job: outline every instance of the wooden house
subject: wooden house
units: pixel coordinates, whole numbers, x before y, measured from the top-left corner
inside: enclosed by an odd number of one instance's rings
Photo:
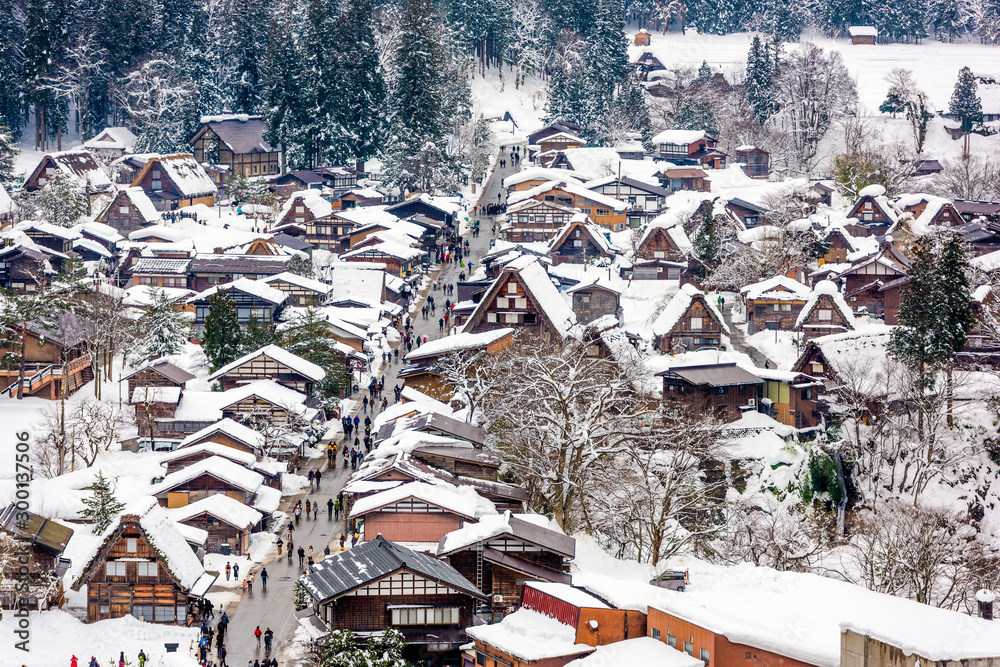
[[[137,386],[129,396],[128,401],[133,407],[137,429],[140,436],[157,436],[156,427],[156,422],[174,418],[183,393],[183,388],[172,386]]]
[[[226,292],[236,305],[238,318],[241,327],[245,327],[253,317],[258,323],[270,323],[276,321],[277,316],[283,307],[286,296],[284,292],[269,286],[258,280],[240,278],[231,282],[214,286],[190,298],[187,303],[195,306],[195,314],[194,327],[199,331],[203,328],[209,311],[209,299],[219,292]]]
[[[521,604],[522,583],[526,581],[541,581],[568,584],[572,581],[568,573],[569,563],[575,556],[575,539],[547,527],[537,515],[517,515],[508,511],[498,515],[483,517],[480,523],[470,525],[445,535],[438,544],[436,556],[444,558],[464,576],[472,581],[482,582],[480,588],[489,598],[488,608],[479,610],[502,616],[512,612]]]
[[[328,188],[333,191],[335,197],[339,197],[340,194],[357,188],[359,179],[363,174],[359,171],[353,168],[346,166],[334,166],[330,167],[319,167],[314,170],[324,181],[324,185]]]
[[[327,221],[334,212],[333,206],[324,198],[318,190],[312,189],[307,189],[292,193],[284,203],[275,220],[274,226],[278,228],[289,224],[306,225],[320,221]]]
[[[131,187],[140,187],[158,211],[167,211],[194,205],[200,203],[210,207],[214,206],[217,190],[216,185],[196,159],[191,154],[175,154],[160,156],[152,156],[141,169],[131,184]]]
[[[711,169],[726,168],[726,154],[716,148],[717,140],[702,130],[665,130],[653,137],[652,142],[655,147],[654,158],[678,165],[698,166]]]
[[[364,521],[363,539],[369,541],[381,536],[392,541],[413,542],[437,542],[447,534],[462,527],[463,522],[475,522],[483,511],[475,497],[458,493],[457,489],[450,489],[445,485],[434,485],[423,482],[410,482],[356,500],[350,510],[350,518]],[[494,507],[487,503],[491,513]]]
[[[173,521],[206,531],[208,535],[205,548],[208,553],[221,553],[227,555],[241,556],[249,553],[251,534],[259,528],[263,515],[258,511],[228,496],[219,494],[203,498],[185,506],[169,510],[168,514]]]
[[[831,181],[815,181],[810,187],[810,192],[817,198],[818,203],[830,206],[832,203],[832,195],[835,189]]]
[[[670,196],[671,192],[664,188],[625,176],[611,176],[593,181],[588,182],[585,188],[627,203],[627,221],[630,226],[638,226],[658,215],[665,203],[666,197]]]
[[[62,556],[74,532],[70,527],[26,510],[18,508],[16,504],[12,503],[0,511],[0,543],[10,539],[16,543],[16,550],[8,551],[13,556],[0,563],[0,609],[15,609],[44,610],[62,605],[63,588],[62,577],[73,563]]]
[[[663,378],[663,403],[669,408],[691,409],[727,422],[737,421],[745,410],[757,411],[764,380],[732,363],[720,363],[669,368],[656,374]]]
[[[265,445],[265,437],[260,433],[231,419],[225,419],[208,425],[184,438],[177,447],[178,450],[210,442],[221,444],[241,452],[252,454],[256,457],[261,456]]]
[[[347,262],[378,263],[384,264],[387,272],[395,276],[407,278],[418,268],[426,254],[426,252],[395,241],[380,241],[350,251],[341,255],[340,259]]]
[[[566,336],[575,322],[575,315],[554,286],[545,270],[534,256],[522,256],[507,264],[488,291],[484,295],[464,326],[464,332],[477,333],[508,327],[533,332],[545,339],[558,340]]]
[[[126,274],[131,278],[131,286],[146,286],[160,288],[186,289],[190,281],[190,269],[193,259],[150,257],[140,257],[135,258],[127,268]]]
[[[458,223],[458,214],[457,210],[426,194],[421,194],[386,208],[385,211],[394,215],[403,220],[415,214],[419,214],[442,223],[449,227],[456,227]]]
[[[843,285],[843,293],[848,304],[856,313],[862,310],[876,317],[883,315],[884,305],[884,293],[880,290],[883,285],[905,276],[909,261],[891,242],[885,242],[877,254],[864,258],[836,276],[836,282]]]
[[[568,150],[582,148],[586,146],[586,141],[577,135],[567,132],[557,132],[539,140],[537,152],[535,156],[535,161],[544,167],[551,166],[556,156]]]
[[[952,202],[946,199],[929,195],[913,195],[903,197],[895,203],[905,213],[910,213],[917,224],[922,227],[928,225],[943,227],[955,227],[963,225],[966,221]]]
[[[966,222],[972,222],[981,219],[991,222],[996,222],[1000,221],[1000,202],[988,201],[977,201],[971,200],[955,199],[953,203],[955,207]]]
[[[479,426],[434,412],[422,413],[415,410],[411,413],[402,413],[399,417],[384,424],[376,431],[375,438],[376,444],[397,436],[406,431],[420,433],[469,442],[476,447],[482,447],[485,443],[485,430]],[[399,421],[405,416],[405,421]]]
[[[746,200],[738,198],[732,198],[727,201],[725,208],[740,224],[749,229],[766,223],[768,210],[762,206]]]
[[[646,230],[637,248],[637,259],[650,260],[664,260],[676,262],[685,262],[693,251],[693,247],[682,225],[674,225],[667,227],[659,225],[654,222]],[[679,276],[668,276],[662,271],[646,271],[647,275],[637,269],[633,274],[633,279],[656,279],[661,280],[677,278]]]
[[[263,279],[262,282],[281,291],[286,294],[286,304],[290,306],[305,307],[321,306],[333,288],[329,285],[314,279],[291,273],[286,271]]]
[[[16,291],[23,291],[36,292],[50,285],[52,278],[57,272],[50,261],[50,255],[41,250],[24,243],[17,243],[0,248],[0,287]]]
[[[308,397],[304,394],[279,384],[272,380],[253,380],[226,391],[220,408],[223,417],[242,421],[263,420],[270,424],[281,425],[291,424],[299,420],[306,422],[321,420],[324,414],[321,410],[306,406]]]
[[[885,195],[886,189],[882,186],[877,184],[868,186],[859,191],[859,197],[846,216],[859,222],[848,229],[851,233],[860,236],[875,236],[884,234],[898,219],[897,213]]]
[[[408,661],[439,667],[459,664],[460,647],[469,641],[464,629],[472,625],[476,607],[486,596],[449,564],[426,554],[417,552],[378,536],[347,551],[334,554],[318,562],[300,580],[312,599],[312,606],[320,631],[349,630],[360,638],[391,626],[397,628],[403,635],[406,645],[404,656]]]
[[[159,463],[166,466],[165,475],[169,476],[190,466],[216,456],[229,460],[247,469],[253,469],[258,460],[254,454],[236,449],[217,442],[206,441],[176,449],[162,456]]]
[[[385,200],[385,195],[377,189],[368,187],[351,190],[340,195],[338,199],[341,208],[345,210],[369,206],[375,206],[384,204]]]
[[[721,313],[715,305],[709,301],[701,290],[690,284],[684,284],[654,321],[652,327],[655,347],[663,354],[679,354],[685,351],[693,351],[703,348],[720,348],[723,334],[730,335],[730,331]]]
[[[22,187],[26,192],[33,192],[42,188],[58,174],[83,191],[92,202],[102,195],[111,191],[113,186],[110,178],[101,165],[89,151],[81,149],[45,154],[25,180]]]
[[[891,328],[869,326],[862,330],[830,335],[809,340],[790,370],[795,372],[804,373],[812,377],[823,379],[829,387],[856,385],[859,372],[871,377],[884,376],[884,367],[887,357],[887,347],[891,334]],[[877,383],[872,383],[871,387],[872,391],[877,391]]]
[[[663,187],[671,192],[684,190],[688,191],[711,192],[711,182],[706,172],[699,168],[688,167],[666,168],[656,175]]]
[[[258,380],[271,380],[281,385],[305,394],[310,394],[314,385],[323,380],[326,374],[322,368],[275,345],[269,345],[248,354],[220,368],[208,378],[208,382],[219,382],[225,391]]]
[[[275,178],[271,182],[271,188],[280,198],[286,198],[290,196],[295,192],[306,190],[322,190],[325,183],[324,178],[314,171],[310,170],[293,170]]]
[[[650,51],[643,51],[632,65],[635,69],[640,81],[644,82],[650,79],[650,75],[654,72],[664,71],[666,69],[662,62]]]
[[[94,378],[87,341],[93,334],[95,326],[93,322],[72,312],[64,312],[57,317],[52,327],[48,328],[37,322],[28,322],[24,353],[25,373],[22,389],[23,395],[54,400],[60,398],[64,387],[67,395],[72,394]],[[0,392],[1,396],[16,396],[19,367],[15,365],[0,370],[0,380],[4,387]]]
[[[542,241],[548,241],[559,232],[570,219],[578,213],[573,207],[552,202],[540,201],[529,199],[508,207],[508,222],[502,229],[506,240],[515,243],[526,243]]]
[[[502,184],[508,193],[526,191],[551,181],[568,180],[577,185],[582,185],[589,180],[584,175],[565,170],[539,167],[529,167],[523,170],[504,178]]]
[[[807,301],[798,314],[795,324],[794,329],[802,332],[805,340],[832,334],[842,333],[856,328],[854,314],[835,284],[830,281],[820,281],[815,286]]]
[[[790,331],[795,328],[795,324],[803,307],[809,299],[810,291],[807,286],[784,276],[776,276],[767,280],[744,287],[741,291],[746,304],[748,334],[752,335],[761,331],[774,329]]]
[[[576,213],[549,242],[548,249],[548,255],[556,265],[563,263],[585,264],[612,259],[615,253],[603,230],[592,223],[585,214]]]
[[[526,580],[523,584],[521,608],[498,623],[479,625],[469,629],[468,634],[475,640],[476,662],[484,667],[561,667],[594,653],[597,646],[618,647],[624,640],[645,638],[647,627],[645,612],[617,609],[588,591],[565,583]],[[675,667],[675,662],[650,662],[651,653],[633,662],[623,664],[666,664]]]
[[[155,360],[120,379],[127,382],[128,392],[130,397],[138,387],[166,387],[183,388],[189,380],[195,379],[196,376],[165,360]]]
[[[65,255],[73,251],[73,242],[81,237],[80,233],[72,229],[39,221],[25,221],[14,226],[14,230],[22,232],[33,242],[37,245],[54,252]]]
[[[249,178],[276,175],[283,169],[282,151],[271,147],[264,137],[267,126],[262,116],[236,115],[203,116],[199,128],[188,142],[194,149],[194,157],[198,162],[226,166],[229,176],[243,176]]]
[[[153,495],[161,506],[172,508],[184,507],[191,503],[218,494],[230,497],[245,505],[252,505],[263,482],[263,476],[227,458],[214,455],[168,475],[152,489]]]
[[[817,406],[819,396],[824,387],[823,381],[800,372],[755,368],[753,373],[764,381],[759,410],[781,423],[799,429],[813,428],[819,424],[820,416]]]
[[[591,191],[569,180],[559,180],[546,183],[508,196],[508,204],[513,205],[529,199],[545,202],[552,202],[559,205],[573,208],[585,214],[595,223],[612,231],[621,231],[625,228],[627,205],[623,202],[608,196]]]
[[[641,29],[634,37],[634,46],[649,46],[650,42],[650,35],[649,31],[645,29]]]
[[[1000,342],[990,330],[987,319],[997,312],[1000,301],[1000,294],[997,289],[988,284],[979,286],[973,291],[971,306],[975,319],[975,323],[968,333],[965,346],[960,354],[964,361],[975,361],[974,355],[984,353],[996,354],[1000,346]]]
[[[878,28],[871,26],[849,26],[848,32],[852,45],[875,45],[878,35]]]
[[[89,152],[106,160],[112,160],[123,157],[126,153],[131,153],[137,138],[127,127],[107,127],[92,138],[83,143],[83,147]]]
[[[95,218],[96,222],[106,224],[124,235],[134,231],[160,222],[160,213],[142,189],[138,187],[128,187],[118,191],[102,212]]]
[[[838,225],[830,228],[824,240],[828,245],[828,249],[820,260],[821,267],[827,264],[842,264],[848,262],[848,256],[863,250],[869,250],[873,252],[877,250],[877,241],[869,237],[856,237],[849,232],[845,226]]]
[[[143,498],[131,504],[115,525],[106,530],[87,558],[82,570],[70,587],[75,591],[87,585],[87,623],[130,615],[149,622],[187,625],[189,600],[203,596],[218,575],[206,573],[201,563],[166,512],[152,498]]]
[[[623,312],[621,305],[621,292],[602,282],[597,278],[582,282],[566,291],[572,297],[572,308],[578,323],[585,325],[607,316],[613,317],[620,325]]]
[[[561,133],[566,133],[578,136],[582,133],[583,129],[580,125],[564,119],[556,119],[547,125],[527,135],[529,145],[538,145],[546,138]]]
[[[259,281],[283,272],[290,256],[286,254],[256,254],[215,253],[211,254],[197,254],[191,260],[188,269],[190,288],[196,291],[203,291],[219,285],[241,280]]]
[[[749,177],[757,179],[767,179],[770,171],[770,155],[768,151],[751,145],[744,145],[735,149],[736,160],[743,170]]]

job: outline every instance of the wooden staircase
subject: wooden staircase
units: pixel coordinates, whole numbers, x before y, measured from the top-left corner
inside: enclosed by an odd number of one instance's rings
[[[30,364],[26,366],[22,392],[23,396],[37,396],[51,398],[58,398],[59,387],[58,383],[62,381],[65,374],[67,385],[67,395],[72,394],[94,378],[89,355],[84,355],[64,365],[54,364]],[[16,396],[18,383],[16,377],[14,382],[0,392],[0,396],[12,398]]]

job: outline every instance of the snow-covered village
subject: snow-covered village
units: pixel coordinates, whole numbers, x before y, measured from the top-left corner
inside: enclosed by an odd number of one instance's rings
[[[0,0],[0,424],[0,667],[996,667],[1000,661],[1000,380],[1000,0],[819,0],[157,0]]]

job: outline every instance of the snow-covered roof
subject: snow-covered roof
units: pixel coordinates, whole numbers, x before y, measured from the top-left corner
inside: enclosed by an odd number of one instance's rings
[[[706,132],[702,130],[665,130],[652,137],[652,144],[665,144],[688,145],[698,141],[706,137]]]
[[[720,325],[722,330],[729,336],[730,331],[722,315],[715,304],[705,297],[705,293],[692,284],[685,283],[667,305],[665,309],[658,315],[651,328],[652,332],[655,336],[668,335],[687,312],[695,298],[702,297],[705,304]]]
[[[562,179],[547,182],[526,190],[512,193],[508,197],[508,204],[514,204],[529,199],[534,199],[555,189],[559,189],[580,198],[616,211],[623,211],[628,207],[625,203],[613,198],[587,189],[581,184],[573,180]]]
[[[524,526],[530,524],[541,532],[546,532],[562,540],[573,542],[573,538],[568,537],[550,527],[550,521],[543,516],[534,514],[515,514],[508,511],[501,514],[481,517],[477,523],[467,523],[461,528],[451,532],[440,539],[437,550],[438,557],[449,554],[480,542],[487,542],[493,538],[505,535],[514,535],[519,525]],[[561,547],[563,552],[573,553],[569,546]]]
[[[14,208],[14,202],[4,187],[0,186],[0,215],[10,213]]]
[[[147,238],[159,238],[168,241],[178,242],[188,240],[184,233],[178,229],[168,227],[158,224],[152,226],[130,232],[127,238],[132,241],[141,241]]]
[[[127,128],[123,127],[107,127],[91,139],[83,143],[83,146],[88,149],[116,149],[131,152],[136,140],[136,136]]]
[[[245,466],[253,466],[256,462],[256,456],[248,452],[244,452],[232,447],[214,442],[204,442],[197,444],[177,449],[164,455],[160,460],[162,464],[203,452],[229,459]]]
[[[508,188],[524,182],[537,180],[546,181],[570,179],[576,179],[582,183],[585,179],[582,174],[576,174],[576,172],[559,169],[552,169],[540,167],[532,167],[507,177],[503,179],[503,186]]]
[[[250,353],[224,366],[208,377],[208,381],[212,381],[227,374],[234,369],[262,356],[269,358],[316,382],[320,381],[326,376],[326,372],[320,367],[298,356],[291,353],[276,345],[272,344]]]
[[[46,157],[51,158],[58,169],[73,181],[82,186],[88,186],[92,190],[106,190],[111,188],[112,184],[110,177],[90,152],[81,148],[46,154],[36,167],[35,172],[43,164]]]
[[[162,169],[163,173],[177,188],[180,193],[189,197],[200,195],[213,194],[217,191],[216,185],[193,156],[189,154],[166,155],[146,163],[148,168],[157,168],[148,166],[152,163]]]
[[[810,294],[810,288],[782,274],[757,283],[746,286],[741,291],[748,300],[766,299],[775,300],[806,300]]]
[[[270,286],[262,280],[251,280],[247,278],[241,278],[231,282],[215,285],[204,291],[188,299],[187,303],[193,303],[200,300],[206,300],[218,292],[223,291],[235,290],[243,292],[274,304],[282,304],[286,297],[285,293]]]
[[[389,256],[404,260],[411,261],[417,259],[426,254],[424,251],[417,249],[396,241],[381,241],[383,242],[370,246],[361,247],[340,256],[345,258],[364,255],[369,252],[379,252]]]
[[[221,407],[226,408],[251,396],[255,396],[269,402],[296,412],[300,412],[307,397],[306,395],[277,383],[272,380],[255,380],[221,393],[223,397]]]
[[[567,237],[573,229],[581,227],[586,231],[600,251],[607,255],[615,254],[601,227],[593,223],[587,215],[583,213],[576,213],[571,218],[556,234],[549,242],[548,248],[550,253],[567,240]]]
[[[80,238],[80,233],[73,229],[59,226],[43,221],[23,221],[14,226],[14,230],[19,231],[36,230],[55,237],[66,240],[75,240]]]
[[[850,26],[848,29],[848,33],[850,37],[861,36],[867,36],[878,37],[878,31],[876,27],[870,26]],[[882,192],[884,195],[884,187]]]
[[[522,608],[503,618],[500,623],[469,627],[466,631],[470,637],[486,643],[503,652],[525,661],[536,661],[592,653],[595,649],[589,645],[576,643],[576,628],[531,609]]]
[[[542,266],[534,256],[524,255],[508,263],[494,284],[504,284],[511,273],[516,273],[519,277],[522,285],[540,310],[560,335],[566,335],[572,326],[576,324],[576,315],[563,298]],[[490,306],[489,300],[484,298],[477,308],[477,312]]]
[[[479,333],[459,333],[429,341],[416,348],[411,352],[404,356],[404,360],[410,362],[468,350],[477,350],[485,347],[513,333],[513,328],[501,328],[495,330]]]
[[[492,504],[478,496],[471,487],[458,488],[444,483],[434,485],[423,482],[412,482],[359,499],[353,505],[350,516],[357,517],[408,498],[414,498],[468,519],[473,519],[483,515],[496,514],[495,509],[491,512]]]
[[[168,510],[168,514],[173,521],[181,522],[203,513],[207,513],[214,517],[241,529],[247,529],[259,523],[263,517],[260,512],[234,499],[222,494],[215,494],[189,504],[183,507]]]
[[[139,517],[139,524],[147,538],[169,571],[178,581],[182,588],[189,591],[206,571],[175,523],[152,496],[144,496],[128,504],[122,514],[95,540],[88,540],[88,548],[86,553],[74,554],[84,566],[73,574],[67,573],[67,581],[71,587],[80,583],[78,577],[84,573],[105,544],[120,527],[120,517],[126,515],[135,515]]]
[[[992,252],[970,259],[970,264],[975,268],[987,272],[993,272],[1000,268],[1000,250]]]
[[[569,662],[565,667],[631,667],[655,665],[657,667],[704,667],[705,663],[698,658],[671,647],[663,641],[648,637],[636,637],[597,647],[593,653]]]
[[[116,242],[125,239],[115,228],[105,224],[97,222],[86,222],[75,225],[72,229],[82,235],[87,234],[111,242]]]
[[[301,288],[316,292],[321,294],[325,294],[333,290],[332,286],[317,280],[286,271],[261,279],[266,285],[276,281],[283,281]]]
[[[178,471],[166,476],[160,483],[151,488],[151,492],[159,494],[192,480],[202,475],[207,474],[230,483],[249,493],[255,493],[263,482],[263,476],[228,459],[218,456],[213,456],[192,464]]]
[[[824,280],[818,282],[798,316],[794,328],[798,329],[804,324],[808,316],[817,305],[821,296],[825,294],[831,298],[835,307],[844,319],[848,328],[855,329],[855,318],[852,310],[835,284],[831,281]]]
[[[124,188],[124,192],[130,201],[147,223],[155,223],[161,219],[160,213],[140,186]]]
[[[333,214],[333,207],[316,189],[308,189],[292,193],[283,205],[276,219],[281,220],[292,210],[293,206],[302,205],[307,208],[314,218],[322,218],[327,217]]]
[[[88,239],[78,239],[73,242],[73,250],[81,249],[92,252],[102,257],[110,258],[113,254],[101,244],[95,241]]]
[[[134,404],[143,403],[161,403],[176,404],[179,402],[181,394],[181,388],[173,386],[136,386],[133,391],[131,398],[130,403]]]
[[[585,591],[567,584],[554,582],[528,581],[523,585],[537,590],[549,596],[560,600],[578,608],[611,609],[607,604]]]

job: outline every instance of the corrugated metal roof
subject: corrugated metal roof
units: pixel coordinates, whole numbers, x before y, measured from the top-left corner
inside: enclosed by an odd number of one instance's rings
[[[734,363],[730,363],[668,368],[657,375],[661,376],[668,375],[675,375],[694,385],[706,384],[712,386],[722,386],[748,384],[759,384],[763,382],[759,377],[739,367]]]
[[[135,260],[129,270],[133,274],[186,274],[192,260],[188,259],[172,258],[152,258],[140,257]]]
[[[303,576],[300,580],[313,598],[322,602],[340,597],[347,593],[398,571],[407,570],[471,596],[484,600],[486,596],[449,564],[425,554],[418,553],[387,540],[380,535],[373,540],[359,545],[347,551],[328,557],[314,566],[310,574]]]

